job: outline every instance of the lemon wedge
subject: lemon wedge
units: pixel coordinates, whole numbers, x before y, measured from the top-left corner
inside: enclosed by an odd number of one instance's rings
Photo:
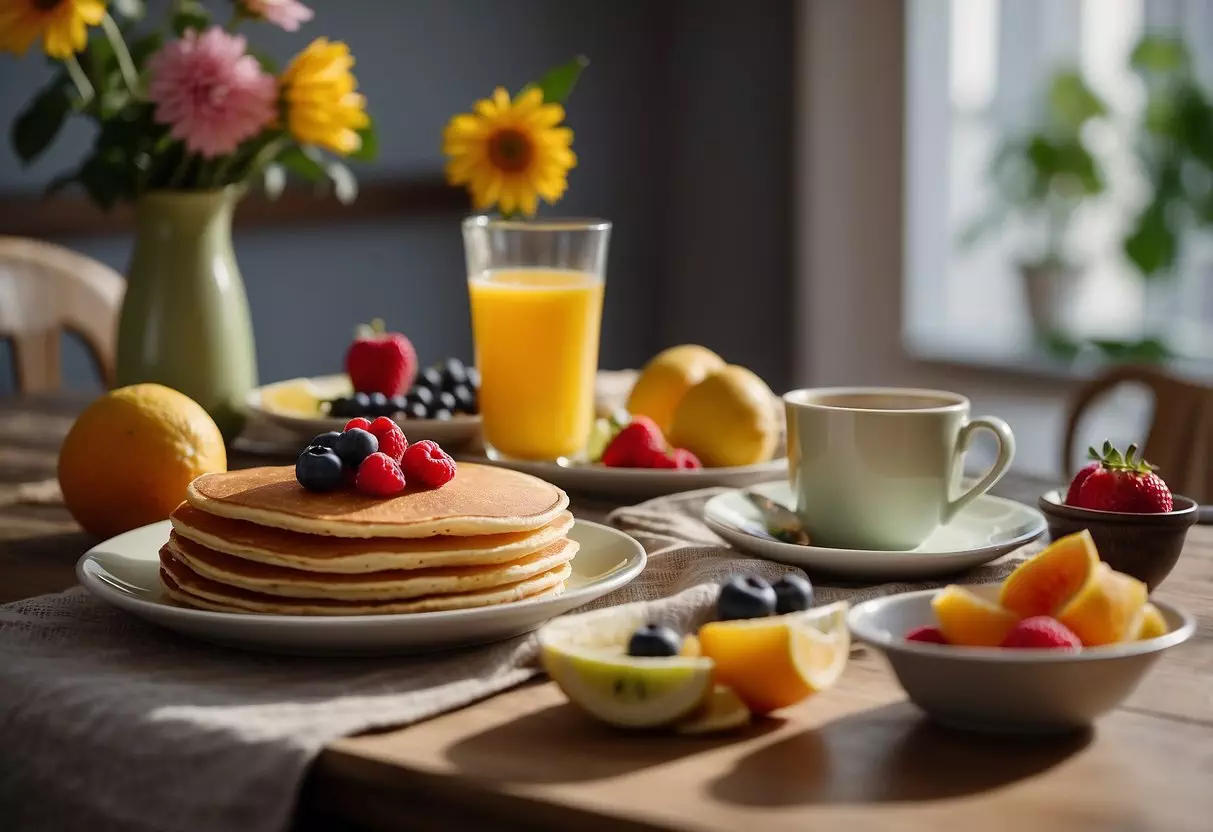
[[[716,685],[707,699],[691,716],[674,724],[674,730],[679,734],[696,735],[717,733],[736,729],[751,723],[752,713],[738,695],[731,689],[722,685]]]
[[[845,669],[849,657],[850,637],[845,618],[848,605],[843,601],[822,607],[775,617],[709,622],[699,630],[698,638],[702,654],[715,661],[715,681],[732,689],[753,713],[763,714],[792,705],[833,685]]]
[[[266,387],[261,394],[262,406],[270,412],[293,416],[314,417],[320,412],[320,398],[309,379],[302,378]]]

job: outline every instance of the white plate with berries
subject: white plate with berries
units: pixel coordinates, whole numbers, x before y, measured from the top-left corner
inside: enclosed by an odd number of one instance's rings
[[[796,502],[786,479],[718,495],[706,503],[703,516],[708,527],[737,548],[771,560],[838,577],[861,580],[917,580],[962,572],[989,562],[1039,538],[1048,528],[1044,516],[1036,509],[1008,499],[987,495],[977,498],[945,526],[940,527],[920,546],[910,551],[884,551],[832,548],[781,539],[788,536],[772,526],[771,512],[758,506],[761,497],[787,509]]]

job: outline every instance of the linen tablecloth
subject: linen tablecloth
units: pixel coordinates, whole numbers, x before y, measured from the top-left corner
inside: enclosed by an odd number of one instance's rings
[[[198,643],[159,629],[101,603],[78,589],[0,606],[0,826],[7,829],[148,832],[271,832],[287,828],[308,764],[330,739],[378,728],[405,725],[452,710],[520,684],[540,673],[534,635],[483,647],[422,657],[327,660],[259,655]],[[716,489],[659,499],[613,512],[609,521],[640,539],[651,557],[646,571],[632,583],[593,606],[651,601],[653,618],[688,627],[708,617],[719,581],[734,572],[751,572],[773,579],[789,568],[742,555],[724,546],[700,521],[702,506]],[[861,599],[927,585],[817,585],[818,602]],[[1008,572],[1022,552],[963,576],[966,581],[996,581]]]

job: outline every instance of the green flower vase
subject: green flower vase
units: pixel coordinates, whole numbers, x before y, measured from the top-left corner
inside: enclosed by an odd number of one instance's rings
[[[175,389],[195,400],[210,414],[229,443],[244,426],[247,394],[257,383],[256,356],[247,297],[232,249],[231,226],[235,206],[244,192],[239,185],[216,190],[151,192],[136,202],[136,238],[127,275],[128,284],[119,320],[116,370],[118,386],[152,381]]]

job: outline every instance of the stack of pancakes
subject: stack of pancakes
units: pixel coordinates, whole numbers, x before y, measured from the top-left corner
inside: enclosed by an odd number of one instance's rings
[[[361,615],[467,609],[562,593],[578,544],[567,536],[573,525],[566,493],[542,480],[506,469],[461,463],[454,479],[439,489],[410,489],[392,498],[374,498],[349,490],[320,494],[305,491],[295,480],[293,467],[260,468],[199,476],[189,487],[187,500],[171,514],[173,531],[160,553],[162,581],[169,596],[180,603],[214,611],[309,615]]]

